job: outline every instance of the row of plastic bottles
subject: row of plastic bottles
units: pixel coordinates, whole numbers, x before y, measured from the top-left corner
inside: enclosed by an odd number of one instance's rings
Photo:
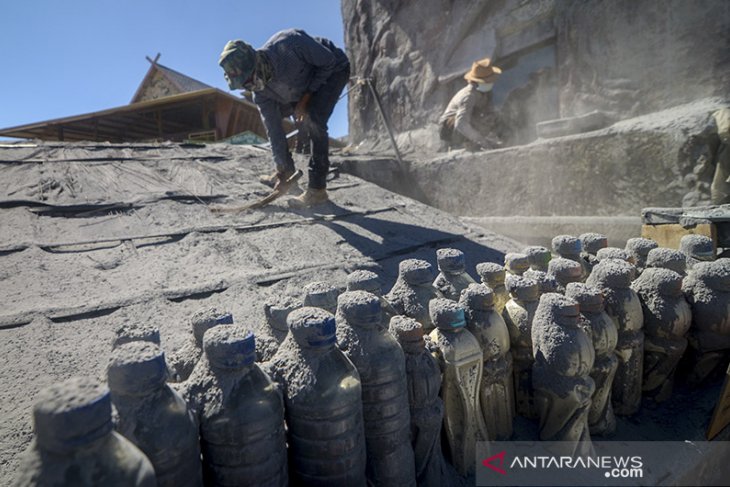
[[[34,410],[36,438],[26,454],[17,484],[132,485],[257,485],[315,484],[440,485],[450,474],[440,450],[442,424],[450,462],[462,476],[474,470],[475,441],[510,438],[515,412],[540,419],[542,439],[556,439],[549,431],[570,429],[573,433],[564,439],[584,439],[582,431],[609,432],[616,426],[611,404],[633,402],[617,413],[631,414],[637,397],[640,402],[645,358],[649,355],[655,383],[675,370],[666,364],[666,339],[645,352],[643,339],[644,317],[638,318],[642,303],[629,294],[676,294],[683,284],[662,268],[645,271],[643,282],[627,254],[584,251],[601,238],[560,236],[553,243],[558,259],[541,246],[505,256],[505,266],[485,262],[475,267],[483,282],[479,285],[466,273],[464,254],[454,248],[437,251],[438,277],[427,262],[410,258],[400,263],[398,279],[390,292],[382,296],[377,274],[362,270],[348,276],[347,291],[338,297],[337,290],[321,282],[307,286],[303,308],[290,298],[274,300],[265,306],[267,325],[254,331],[234,324],[230,315],[208,307],[193,316],[191,341],[167,361],[160,347],[159,331],[151,326],[122,327],[118,332],[108,369],[108,388],[87,379],[74,379],[42,391]],[[699,350],[708,339],[703,333],[727,340],[730,333],[716,303],[728,304],[728,268],[724,260],[698,264],[685,280],[685,291],[701,296],[691,301],[694,311],[707,303],[708,289],[714,292],[714,324],[696,333]],[[588,323],[587,343],[571,350],[555,348],[554,332],[570,329],[580,314]],[[658,309],[654,336],[681,335],[689,315],[666,317]],[[580,396],[570,404],[552,404],[565,396],[560,384]],[[703,370],[722,359],[725,350],[713,348]],[[649,262],[659,262],[669,248],[646,251]],[[573,355],[583,365],[577,368],[563,365]],[[660,380],[655,386],[666,397],[668,382]],[[682,355],[671,342],[672,361]],[[670,254],[664,262],[676,263],[677,257]],[[578,263],[581,269],[564,264],[562,260]],[[560,412],[561,417],[548,417],[547,411]],[[569,385],[580,377],[582,386]],[[617,382],[622,373],[632,377]]]

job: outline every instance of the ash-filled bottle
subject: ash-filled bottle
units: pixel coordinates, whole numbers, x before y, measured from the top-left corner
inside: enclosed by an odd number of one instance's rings
[[[466,272],[465,260],[465,256],[463,252],[457,249],[449,248],[437,249],[437,265],[440,272],[433,283],[434,287],[438,289],[444,297],[458,302],[461,291],[476,281]]]
[[[671,270],[677,273],[682,277],[686,277],[687,264],[685,254],[678,250],[660,247],[649,251],[646,261],[646,268],[663,268]]]
[[[591,454],[592,450],[588,420],[595,384],[590,375],[594,362],[595,354],[590,336],[580,324],[579,306],[577,302],[558,293],[547,293],[540,298],[532,329],[532,338],[534,350],[533,380],[535,393],[535,403],[540,419],[539,439],[547,441],[564,442],[559,447],[568,454]]]
[[[679,249],[686,257],[686,265],[687,269],[691,269],[696,263],[706,261],[714,261],[716,258],[715,246],[712,238],[704,235],[694,234],[689,234],[682,237],[679,245]]]
[[[89,378],[72,378],[48,387],[38,394],[33,410],[35,438],[22,456],[14,486],[55,486],[94,487],[98,486],[125,487],[152,487],[156,485],[155,475],[152,465],[145,455],[131,442],[113,430],[111,400],[108,388]]]
[[[393,287],[385,297],[399,315],[407,316],[415,319],[423,325],[426,333],[434,328],[429,316],[428,305],[430,300],[442,296],[440,292],[433,286],[434,272],[431,264],[426,261],[417,259],[408,259],[400,262],[398,277]]]
[[[659,247],[658,243],[651,239],[637,237],[628,239],[625,246],[625,249],[633,259],[632,263],[636,269],[636,277],[641,274],[646,266],[646,261],[649,251]]]
[[[429,336],[437,348],[435,354],[439,361],[443,373],[442,392],[445,407],[444,430],[452,464],[461,475],[473,474],[475,470],[476,441],[487,441],[489,435],[482,414],[479,391],[483,369],[483,354],[479,342],[466,328],[466,321],[463,309],[459,304],[447,299],[441,298],[431,301],[429,305],[431,317],[437,327]]]
[[[643,390],[645,396],[657,402],[665,401],[670,397],[673,389],[675,371],[687,347],[688,342],[686,336],[692,322],[691,310],[682,290],[683,279],[681,275],[669,269],[647,267],[639,278],[632,282],[631,287],[638,295],[642,304],[645,338],[644,345]]]
[[[441,447],[441,430],[444,412],[443,402],[439,395],[441,388],[441,372],[438,362],[426,348],[422,325],[414,319],[402,316],[396,316],[391,319],[389,328],[400,344],[405,355],[411,418],[411,440],[414,451],[417,483],[419,487],[437,487],[444,484],[444,475],[447,475]]]
[[[299,307],[300,303],[292,297],[284,295],[277,295],[268,299],[264,305],[265,322],[255,331],[256,341],[257,362],[265,362],[271,360],[286,337],[288,333],[287,318],[290,312]]]
[[[562,258],[574,261],[580,264],[581,268],[581,274],[579,282],[583,282],[591,272],[586,261],[581,256],[583,249],[581,240],[571,235],[560,235],[552,238],[552,246],[553,252]]]
[[[613,434],[616,428],[616,420],[611,399],[612,385],[618,365],[618,359],[615,352],[618,336],[618,332],[614,322],[605,311],[605,302],[601,291],[584,283],[572,283],[567,286],[565,296],[578,302],[581,316],[592,340],[595,352],[595,360],[590,376],[594,381],[596,389],[593,395],[588,417],[588,421],[590,433],[607,436]]]
[[[197,426],[193,416],[185,401],[166,383],[167,371],[163,352],[153,343],[138,341],[119,346],[112,353],[107,370],[108,383],[112,396],[112,401],[118,414],[116,430],[139,447],[152,463],[159,486],[202,486],[202,473]]]
[[[505,254],[504,260],[504,267],[507,273],[516,276],[522,276],[530,267],[529,257],[525,254],[512,252]]]
[[[171,354],[169,362],[169,367],[173,373],[169,382],[184,382],[190,375],[203,354],[203,337],[206,331],[211,328],[220,325],[228,325],[233,324],[233,318],[231,314],[223,311],[214,307],[205,307],[196,311],[191,317],[189,321],[192,334],[181,348]]]
[[[524,273],[522,277],[532,279],[538,283],[539,293],[540,295],[548,293],[560,292],[562,287],[554,276],[546,272],[530,269]]]
[[[160,332],[158,327],[147,323],[131,323],[127,322],[115,329],[115,335],[112,341],[112,351],[122,345],[132,342],[148,342],[159,347],[161,346]],[[166,380],[175,379],[176,373],[168,364],[166,367]]]
[[[506,303],[511,299],[505,285],[506,271],[502,265],[490,262],[484,262],[476,265],[476,271],[480,278],[482,283],[487,285],[494,293],[495,311],[502,314]]]
[[[531,336],[532,324],[540,295],[537,281],[528,278],[511,276],[507,281],[507,286],[512,297],[506,305],[502,315],[510,335],[511,352],[514,360],[513,365],[516,414],[532,419],[537,417],[534,405],[534,397],[532,383],[532,366],[534,361],[532,340]]]
[[[153,325],[145,323],[141,324],[133,323],[125,323],[116,329],[112,343],[112,351],[123,344],[138,341],[150,342],[159,347],[161,342],[159,329]]]
[[[320,281],[316,281],[309,284],[304,287],[305,295],[303,301],[303,306],[317,307],[325,310],[333,314],[336,312],[337,306],[337,300],[339,292],[336,288],[328,283]]]
[[[698,385],[711,375],[716,366],[725,366],[730,352],[730,259],[722,258],[713,262],[700,262],[693,265],[683,283],[683,290],[692,310],[692,324],[688,336],[692,369],[688,379],[691,385]]]
[[[633,265],[634,265],[635,260],[632,254],[625,249],[620,248],[616,247],[608,247],[600,249],[596,252],[596,263],[605,260],[610,259],[614,259],[623,260]]]
[[[626,261],[614,259],[609,259],[598,262],[586,284],[599,288],[606,298],[606,312],[615,321],[618,332],[616,351],[619,361],[612,389],[612,401],[616,415],[632,415],[638,411],[641,404],[643,373],[644,339],[643,325],[644,319],[641,302],[637,294],[630,287],[632,278],[635,274],[635,267]]]
[[[548,275],[552,276],[558,283],[558,288],[556,292],[564,294],[566,286],[570,283],[578,282],[582,282],[582,277],[584,274],[584,267],[578,262],[574,260],[559,257],[550,261],[548,268]]]
[[[284,430],[284,408],[282,396],[267,374],[255,362],[255,338],[251,331],[239,325],[216,326],[205,332],[203,340],[204,353],[184,387],[184,395],[198,418],[205,484],[221,486],[284,486],[288,485],[286,442]]]
[[[536,271],[547,272],[549,263],[552,258],[552,254],[550,250],[542,246],[528,246],[522,251],[527,257],[531,269]]]
[[[360,377],[354,365],[336,345],[335,316],[320,308],[304,307],[291,312],[287,319],[290,332],[269,365],[273,375],[282,385],[285,397],[291,479],[292,485],[341,486],[356,487],[365,485],[366,452],[362,410],[362,390]]]
[[[356,270],[349,274],[346,279],[347,285],[346,291],[353,291],[360,290],[369,292],[379,297],[382,306],[384,322],[388,322],[394,316],[398,314],[389,302],[383,297],[381,281],[378,275],[372,271],[364,270]]]
[[[581,253],[581,257],[585,262],[589,272],[593,270],[592,269],[599,261],[597,257],[598,251],[608,247],[608,240],[606,236],[599,233],[590,232],[582,234],[578,237],[582,244],[583,252]]]
[[[490,436],[489,440],[506,440],[512,436],[515,411],[514,400],[513,358],[510,352],[510,335],[503,318],[494,309],[494,292],[484,284],[473,284],[461,293],[460,305],[464,308],[468,330],[477,338],[483,351],[483,372],[480,387],[480,396],[481,408],[487,430]]]
[[[369,482],[381,486],[416,485],[414,452],[410,440],[410,415],[404,353],[396,340],[382,325],[382,312],[379,299],[373,294],[362,291],[344,292],[338,299],[337,322],[338,345],[354,364],[359,372],[362,383],[363,414],[367,456],[366,476]]]

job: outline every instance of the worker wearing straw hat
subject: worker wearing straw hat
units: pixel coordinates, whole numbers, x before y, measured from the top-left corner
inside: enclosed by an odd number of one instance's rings
[[[439,120],[440,130],[440,137],[449,148],[458,148],[462,146],[470,150],[489,149],[501,146],[501,142],[486,137],[473,127],[471,120],[475,107],[483,102],[485,96],[490,98],[490,93],[495,82],[501,73],[501,69],[493,65],[488,57],[473,63],[471,70],[464,75],[467,85],[454,95]]]

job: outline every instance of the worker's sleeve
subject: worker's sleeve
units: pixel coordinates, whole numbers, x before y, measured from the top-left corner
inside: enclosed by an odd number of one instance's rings
[[[297,52],[301,60],[312,66],[313,74],[312,78],[306,89],[309,93],[314,93],[321,87],[334,71],[337,65],[337,60],[334,54],[324,46],[309,36],[303,36],[298,46]]]
[[[286,169],[292,169],[289,167],[289,151],[286,136],[282,122],[282,115],[279,103],[263,95],[255,94],[253,99],[257,105],[263,121],[272,150],[277,170],[282,171]]]
[[[482,144],[485,138],[471,125],[471,118],[477,99],[472,92],[470,93],[459,100],[455,116],[454,129],[469,140],[478,145]]]

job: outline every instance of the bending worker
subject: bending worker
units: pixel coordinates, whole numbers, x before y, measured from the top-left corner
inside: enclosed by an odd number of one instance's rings
[[[326,179],[329,168],[329,140],[327,124],[340,95],[350,76],[350,65],[346,54],[327,39],[310,36],[302,30],[292,29],[276,33],[258,50],[240,40],[229,41],[225,46],[219,61],[231,90],[246,89],[253,92],[253,100],[258,107],[272,148],[276,171],[270,176],[261,178],[262,182],[276,189],[288,189],[281,186],[295,173],[295,167],[288,145],[282,120],[293,113],[297,122],[303,124],[311,142],[308,188],[304,193],[289,202],[296,207],[305,207],[327,202]]]
[[[439,120],[440,130],[440,137],[449,148],[455,148],[464,147],[470,150],[488,149],[497,148],[502,144],[498,141],[488,138],[475,129],[472,124],[472,118],[476,106],[491,102],[491,91],[494,83],[502,72],[500,68],[492,65],[489,57],[473,63],[471,70],[464,75],[467,85],[455,94]]]

